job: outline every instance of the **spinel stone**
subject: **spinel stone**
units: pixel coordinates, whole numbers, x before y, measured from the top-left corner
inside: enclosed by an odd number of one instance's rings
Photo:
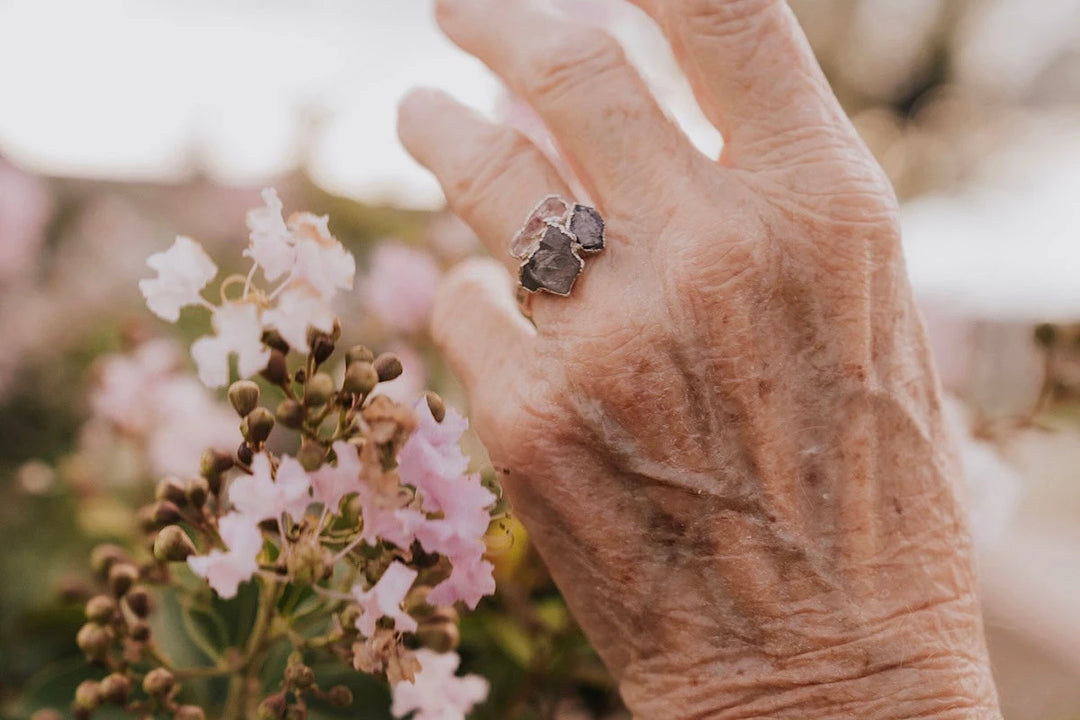
[[[546,290],[559,295],[568,295],[577,277],[584,266],[584,262],[574,250],[574,241],[571,235],[558,225],[549,224],[543,234],[538,246],[521,268],[520,273],[521,285],[528,291]]]
[[[571,233],[576,239],[582,250],[589,252],[598,252],[604,248],[604,222],[598,211],[591,207],[580,204],[575,204],[567,226]]]
[[[539,244],[549,222],[561,223],[565,218],[570,208],[567,202],[561,198],[553,195],[542,200],[532,212],[521,229],[510,244],[510,252],[513,257],[523,259],[529,257]]]

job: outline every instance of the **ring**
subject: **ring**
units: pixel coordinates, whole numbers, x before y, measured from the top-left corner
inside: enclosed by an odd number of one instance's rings
[[[521,260],[519,286],[530,293],[544,291],[563,296],[568,296],[585,263],[581,253],[594,254],[604,249],[604,220],[595,208],[579,203],[571,203],[556,195],[551,195],[544,198],[529,215],[521,229],[510,243],[510,255]]]

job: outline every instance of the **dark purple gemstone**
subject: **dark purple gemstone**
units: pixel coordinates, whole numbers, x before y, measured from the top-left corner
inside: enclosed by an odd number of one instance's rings
[[[584,262],[575,252],[573,238],[561,227],[549,224],[542,237],[537,248],[521,267],[520,276],[521,285],[526,289],[533,292],[543,290],[564,296],[569,294],[576,278],[584,266]]]
[[[598,252],[604,248],[604,222],[599,212],[594,208],[577,203],[573,208],[568,227],[571,232],[576,238],[582,250],[589,252]]]

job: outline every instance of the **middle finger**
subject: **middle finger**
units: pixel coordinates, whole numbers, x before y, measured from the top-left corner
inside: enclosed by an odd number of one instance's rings
[[[658,105],[641,77],[629,63],[617,42],[605,32],[559,20],[538,9],[531,0],[438,0],[437,11],[438,23],[454,42],[483,61],[540,114],[565,156],[599,206],[613,213],[640,205],[660,184],[686,172],[685,166],[698,154]]]

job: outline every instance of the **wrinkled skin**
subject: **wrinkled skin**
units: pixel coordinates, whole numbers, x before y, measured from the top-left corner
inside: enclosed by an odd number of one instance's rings
[[[610,37],[545,16],[526,0],[447,0],[437,4],[437,18],[449,37],[489,65],[544,118],[568,163],[607,220],[607,250],[590,259],[569,298],[535,295],[530,325],[514,303],[507,244],[533,204],[549,193],[572,195],[550,162],[520,135],[481,118],[434,91],[415,91],[401,105],[400,134],[408,150],[439,177],[451,204],[503,263],[475,260],[455,270],[441,291],[432,330],[467,389],[477,430],[504,476],[506,490],[576,616],[619,682],[624,699],[638,718],[998,717],[975,592],[970,541],[954,486],[958,471],[943,423],[935,373],[902,263],[896,203],[888,182],[840,110],[786,5],[764,0],[638,0],[667,33],[704,109],[726,138],[720,161],[700,155],[665,117]]]

